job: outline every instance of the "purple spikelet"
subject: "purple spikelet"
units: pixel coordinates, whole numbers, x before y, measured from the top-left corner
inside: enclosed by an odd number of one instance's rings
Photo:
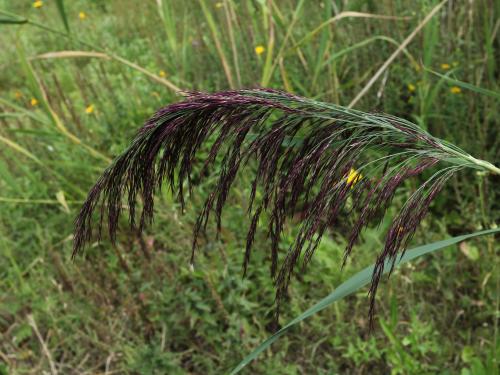
[[[194,227],[192,254],[193,262],[199,235],[205,230],[211,213],[215,213],[217,228],[221,229],[221,214],[238,171],[254,159],[255,176],[250,191],[248,212],[250,220],[244,257],[244,273],[250,261],[252,246],[260,217],[265,214],[269,222],[267,233],[270,239],[271,274],[275,280],[277,291],[276,297],[278,309],[285,294],[296,265],[301,261],[303,269],[312,257],[324,234],[343,214],[353,218],[343,263],[351,253],[365,226],[378,224],[383,217],[396,191],[407,179],[421,174],[441,161],[457,157],[458,149],[452,149],[408,121],[384,114],[369,114],[268,89],[256,89],[213,93],[190,92],[185,100],[162,108],[140,129],[128,149],[118,157],[93,186],[75,221],[74,256],[78,253],[92,237],[92,219],[94,211],[99,210],[98,239],[106,222],[111,241],[116,240],[119,218],[125,202],[128,207],[129,225],[141,232],[153,219],[154,197],[165,181],[184,209],[186,185],[191,192],[192,170],[198,152],[208,139],[211,143],[200,177],[206,176],[216,159],[219,167],[217,180],[207,197]],[[462,168],[463,164],[455,164],[451,167],[441,168],[418,189],[413,194],[393,221],[387,233],[385,247],[378,256],[370,290],[370,318],[373,319],[376,292],[384,266],[388,260],[393,264],[398,254],[405,249],[433,199],[453,173]],[[298,235],[280,262],[279,244],[287,218],[297,212],[299,203],[306,203]],[[142,206],[141,213],[136,212],[139,198]]]

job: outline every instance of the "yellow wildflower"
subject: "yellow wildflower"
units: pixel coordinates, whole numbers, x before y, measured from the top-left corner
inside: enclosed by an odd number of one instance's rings
[[[450,92],[453,94],[457,94],[461,93],[461,88],[457,86],[453,86],[450,88]]]
[[[79,11],[79,19],[82,20],[86,19],[87,16],[85,12],[81,11],[80,13]]]
[[[159,76],[163,78],[165,78],[167,75],[165,71],[164,70],[160,70],[159,72]]]
[[[43,6],[43,1],[39,0],[33,2],[33,7],[35,8],[39,8]]]
[[[444,70],[449,70],[450,68],[450,64],[446,63],[442,63],[444,64],[441,64],[441,68]]]
[[[410,92],[414,92],[416,90],[416,86],[414,84],[410,83],[407,86],[407,87]]]
[[[221,2],[217,2],[215,5],[216,8],[222,8],[223,7],[223,3]]]
[[[255,47],[255,53],[258,55],[260,55],[264,53],[265,51],[265,47],[261,45],[259,45]]]
[[[14,95],[15,98],[17,99],[21,99],[22,97],[22,93],[20,91],[16,91]]]
[[[91,104],[87,106],[85,110],[86,114],[92,114],[94,111],[94,106],[95,105]]]
[[[362,177],[362,176],[359,172],[352,168],[351,168],[347,177],[347,183],[350,184],[352,183],[352,185],[356,184]]]
[[[32,98],[30,101],[30,104],[33,106],[37,106],[38,104],[38,100],[36,98]]]

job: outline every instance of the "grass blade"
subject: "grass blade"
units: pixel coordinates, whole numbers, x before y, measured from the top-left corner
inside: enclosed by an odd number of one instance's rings
[[[29,22],[25,19],[19,19],[5,18],[1,17],[0,20],[0,24],[23,24]]]
[[[500,93],[490,90],[479,87],[468,83],[457,80],[446,75],[441,74],[426,67],[425,70],[441,78],[449,83],[474,92],[480,94],[486,95],[492,97],[496,99],[500,99]]]
[[[397,47],[400,48],[400,43],[393,39],[382,35],[378,36],[374,36],[366,39],[362,41],[351,45],[337,52],[332,53],[324,63],[322,63],[321,69],[330,64],[339,58],[355,50],[365,46],[371,43],[379,40],[393,44]],[[414,67],[419,67],[419,65],[414,57],[410,53],[407,49],[403,49],[402,51],[408,58],[411,63]]]
[[[57,51],[44,53],[31,58],[31,60],[36,59],[43,59],[66,58],[80,58],[78,57],[100,58],[108,60],[112,59],[106,54],[101,52],[87,51],[74,51],[70,50],[68,51]]]
[[[336,288],[333,292],[286,325],[267,339],[262,343],[239,363],[230,373],[235,374],[239,372],[262,352],[294,326],[307,318],[328,307],[333,303],[355,292],[370,282],[374,268],[374,264],[364,269],[353,276]],[[423,255],[439,250],[468,239],[500,232],[500,228],[495,229],[491,229],[454,237],[444,240],[425,245],[406,251],[405,255],[396,261],[395,266],[396,267]],[[391,268],[391,262],[386,262],[383,273],[387,273]]]
[[[110,53],[107,54],[102,52],[90,51],[57,51],[45,53],[33,57],[29,60],[43,59],[74,58],[98,58],[106,60],[114,60],[144,74],[153,80],[167,87],[176,93],[180,92],[181,89],[165,78],[159,76],[154,74],[142,67],[117,55]]]
[[[70,33],[70,29],[66,13],[65,11],[64,2],[63,0],[56,0],[56,3],[58,11],[67,33]]]
[[[172,6],[172,4],[168,1],[157,0],[157,3],[159,15],[163,22],[164,27],[167,38],[168,44],[174,56],[178,56],[178,47],[176,30]]]
[[[2,97],[0,97],[0,104],[10,107],[17,111],[16,113],[19,113],[41,123],[46,125],[50,125],[50,120],[45,117],[34,111],[27,110],[27,109],[16,104]],[[4,115],[9,115],[10,113],[5,111]]]
[[[85,148],[92,155],[107,162],[111,161],[108,157],[91,147],[85,144],[75,135],[69,131],[55,111],[52,108],[48,100],[47,95],[41,82],[26,56],[23,46],[18,41],[17,46],[17,50],[21,68],[27,78],[28,85],[36,98],[40,102],[42,107],[47,115],[51,120],[58,131],[72,142]]]
[[[176,93],[182,90],[181,89],[168,80],[152,73],[148,70],[136,64],[100,47],[68,34],[56,30],[27,18],[23,18],[16,14],[0,9],[0,13],[9,17],[18,17],[18,19],[24,21],[18,23],[26,23],[54,34],[59,35],[91,48],[101,51],[105,51],[106,53],[102,52],[70,51],[62,51],[46,53],[34,58],[55,58],[78,57],[95,57],[114,60],[144,74],[153,80],[166,86]]]
[[[43,162],[30,152],[26,149],[17,143],[7,138],[0,135],[0,142],[6,145],[16,151],[24,155],[32,160],[38,164],[44,166]]]
[[[238,83],[238,87],[242,87],[240,69],[239,64],[238,51],[236,46],[236,42],[233,24],[233,22],[237,22],[233,18],[234,10],[232,9],[233,5],[229,0],[224,0],[224,9],[226,21],[231,47],[233,58],[233,64],[235,69],[237,81]]]
[[[408,36],[386,61],[384,63],[372,77],[368,82],[352,101],[349,103],[348,107],[352,108],[366,93],[389,66],[410,43],[415,37],[434,16],[447,2],[449,0],[444,0],[434,7],[431,11]]]
[[[324,22],[317,27],[312,31],[307,34],[296,43],[292,48],[295,48],[309,40],[313,37],[325,27],[329,25],[333,24],[344,18],[366,18],[388,20],[409,20],[411,17],[402,17],[382,15],[368,13],[364,13],[351,11],[346,11],[340,13]]]
[[[204,0],[200,0],[200,5],[212,35],[214,43],[222,65],[230,88],[234,88],[235,86],[233,79],[232,73],[223,49],[218,33],[218,27],[211,13]]]
[[[304,2],[303,0],[300,0],[295,9],[293,14],[292,19],[288,27],[284,38],[275,59],[273,61],[273,51],[275,43],[274,26],[274,21],[270,13],[269,33],[269,37],[267,49],[266,59],[262,76],[261,85],[263,87],[268,85],[270,81],[274,71],[278,63],[283,57],[285,49],[289,39],[292,37],[292,33],[295,25],[299,18]]]

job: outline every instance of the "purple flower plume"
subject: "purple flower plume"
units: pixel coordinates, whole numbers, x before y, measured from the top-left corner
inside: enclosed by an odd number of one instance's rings
[[[267,234],[270,240],[270,270],[276,284],[277,312],[285,294],[296,265],[300,263],[305,267],[313,255],[324,233],[346,218],[352,225],[347,237],[344,264],[357,242],[364,227],[380,223],[397,190],[407,179],[421,174],[433,166],[434,173],[410,197],[387,231],[385,246],[378,255],[370,289],[370,319],[373,319],[376,290],[386,261],[394,263],[406,246],[426,213],[433,199],[453,173],[464,165],[453,161],[461,151],[432,136],[406,120],[380,113],[365,113],[268,89],[255,89],[209,93],[190,92],[185,100],[162,108],[140,129],[128,149],[115,160],[93,186],[75,221],[74,256],[78,253],[93,236],[93,212],[98,210],[97,235],[99,239],[105,225],[111,240],[115,242],[120,213],[126,204],[130,227],[141,231],[152,221],[155,195],[165,184],[176,195],[183,208],[185,203],[185,188],[191,191],[193,166],[201,147],[209,151],[198,178],[215,173],[209,169],[217,161],[217,179],[207,197],[194,227],[192,254],[193,262],[199,234],[205,231],[210,214],[215,213],[217,228],[221,230],[221,213],[238,171],[245,166],[255,172],[250,189],[248,213],[250,220],[244,257],[244,273],[249,265],[253,242],[261,215],[268,216]],[[302,209],[298,235],[287,251],[280,255],[279,246],[286,219]]]

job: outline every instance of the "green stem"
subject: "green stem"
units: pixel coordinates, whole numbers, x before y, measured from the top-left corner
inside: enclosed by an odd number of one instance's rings
[[[477,159],[467,154],[466,159],[479,166],[487,170],[491,173],[495,174],[500,175],[500,168],[497,167],[491,163],[483,160]]]
[[[482,160],[475,158],[470,155],[466,154],[464,154],[456,150],[445,145],[441,146],[448,152],[462,159],[464,159],[471,163],[480,167],[485,170],[489,171],[490,173],[500,175],[500,168],[497,167],[491,163],[487,161]]]

